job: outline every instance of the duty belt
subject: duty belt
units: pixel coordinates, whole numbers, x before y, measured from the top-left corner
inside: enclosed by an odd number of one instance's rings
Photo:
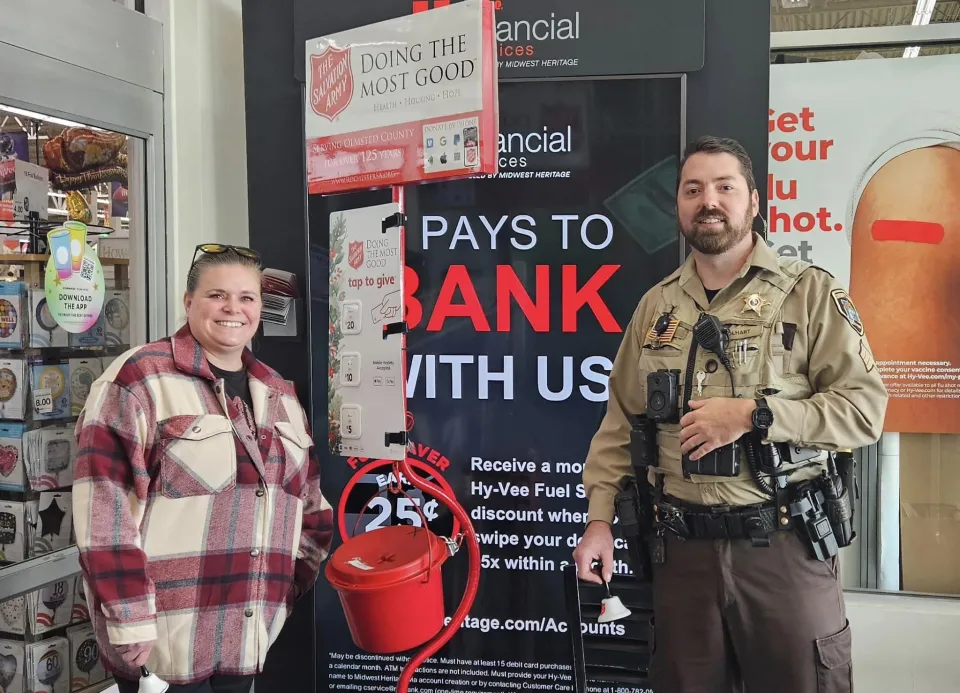
[[[776,531],[791,529],[792,523],[783,526],[779,521],[776,503],[772,502],[747,506],[701,506],[689,504],[664,494],[657,503],[656,516],[659,524],[682,539],[749,539],[756,544],[769,544],[769,535]]]

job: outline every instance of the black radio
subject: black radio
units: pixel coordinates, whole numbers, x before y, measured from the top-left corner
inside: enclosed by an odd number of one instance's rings
[[[728,477],[736,477],[740,475],[740,456],[739,449],[736,443],[732,443],[712,451],[698,460],[692,460],[685,454],[682,458],[682,469],[685,477],[692,475],[698,475]]]

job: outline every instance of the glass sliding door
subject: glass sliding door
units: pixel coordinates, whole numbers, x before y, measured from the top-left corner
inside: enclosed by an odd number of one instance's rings
[[[24,690],[36,690],[67,678],[72,690],[93,693],[111,685],[97,658],[92,641],[72,522],[73,469],[77,454],[74,427],[92,383],[123,351],[169,332],[164,144],[163,47],[161,24],[121,3],[22,3],[0,0],[0,15],[16,19],[0,28],[0,255],[0,658],[17,664],[14,676]]]

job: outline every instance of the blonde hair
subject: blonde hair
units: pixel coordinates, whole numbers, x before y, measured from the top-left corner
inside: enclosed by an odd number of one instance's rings
[[[258,277],[262,277],[262,267],[253,259],[237,253],[234,249],[228,248],[222,253],[202,254],[191,267],[187,275],[186,290],[188,294],[193,294],[197,287],[202,273],[206,268],[222,266],[242,266],[253,270],[257,273]]]

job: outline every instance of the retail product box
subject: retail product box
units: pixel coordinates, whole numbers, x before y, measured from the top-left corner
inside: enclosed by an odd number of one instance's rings
[[[24,560],[27,556],[28,529],[26,511],[24,503],[19,501],[0,501],[0,562],[19,562]]]
[[[956,550],[960,543],[960,435],[922,434],[900,434],[900,502],[902,579],[904,591],[956,595],[960,594],[960,553]]]
[[[106,336],[106,345],[111,346],[128,346],[130,342],[130,329],[129,290],[113,290],[105,292],[103,314]]]
[[[67,347],[69,343],[68,333],[56,322],[48,307],[43,288],[32,287],[29,291],[30,329],[29,336],[29,346],[34,348],[57,347]]]
[[[59,580],[29,594],[27,602],[28,618],[33,633],[38,635],[70,624],[73,600],[74,582],[72,577]]]
[[[31,549],[30,558],[67,548],[71,543],[73,526],[72,507],[72,493],[68,491],[44,491],[39,494],[39,498],[26,501],[26,515],[28,519],[27,536],[27,544]],[[67,623],[72,605],[72,597],[67,612]]]
[[[78,358],[69,360],[71,393],[71,408],[73,416],[78,416],[84,407],[92,385],[96,379],[102,375],[102,363],[99,357],[93,358]]]
[[[74,597],[73,606],[71,614],[71,623],[82,623],[90,620],[89,607],[86,598],[86,587],[82,574],[77,574],[74,579]]]
[[[93,627],[89,624],[74,626],[67,629],[66,633],[70,648],[70,665],[71,669],[70,686],[71,693],[83,690],[106,679],[107,674],[99,656],[99,651]]]
[[[15,635],[24,635],[26,632],[26,607],[27,595],[21,595],[16,597],[0,602],[0,632]]]
[[[70,347],[79,348],[88,348],[106,345],[105,326],[105,322],[104,313],[101,311],[96,323],[87,330],[80,333],[70,333],[68,337],[68,342]]]
[[[64,637],[56,636],[40,642],[31,643],[26,646],[26,668],[29,690],[35,693],[70,693],[70,666],[68,657],[70,649],[68,640]]]
[[[15,420],[21,421],[25,419],[27,398],[27,383],[25,362],[19,358],[0,359],[0,419]]]
[[[29,693],[24,688],[25,660],[25,646],[24,642],[2,639],[0,643],[0,690],[4,693]]]
[[[70,418],[71,414],[69,378],[69,359],[50,359],[38,358],[30,360],[30,380],[32,387],[31,407],[33,420],[50,420]]]
[[[25,327],[28,313],[25,309],[27,305],[25,284],[20,281],[9,282],[0,280],[0,349],[21,349],[25,346],[26,336],[28,331]]]
[[[0,423],[0,490],[13,491],[23,491],[26,486],[25,464],[23,452],[23,437],[27,427],[21,423]]]
[[[59,424],[25,432],[23,440],[23,452],[28,482],[33,491],[62,489],[72,486],[74,464],[77,454],[77,442],[71,424]]]

